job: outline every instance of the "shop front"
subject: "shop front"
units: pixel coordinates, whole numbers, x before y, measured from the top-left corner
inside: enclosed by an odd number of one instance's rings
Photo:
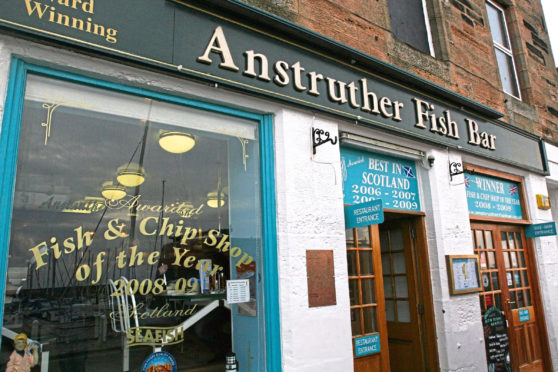
[[[273,282],[272,274],[263,271],[265,220],[262,216],[262,183],[271,182],[260,171],[266,149],[261,146],[269,120],[262,116],[144,91],[38,67],[14,60],[9,95],[21,110],[10,128],[3,127],[3,142],[15,150],[12,159],[16,177],[12,191],[5,185],[13,198],[5,213],[11,216],[3,317],[3,360],[12,359],[13,339],[24,332],[30,349],[38,352],[43,371],[140,370],[147,357],[155,351],[174,356],[169,363],[190,369],[219,370],[229,352],[235,351],[237,361],[259,371],[266,368],[264,287],[262,278]]]
[[[525,207],[525,196],[523,178],[476,167],[469,167],[465,176],[474,250],[479,260],[482,289],[479,293],[483,322],[487,344],[487,357],[489,368],[496,370],[508,368],[517,371],[544,371],[548,360],[544,322],[536,262],[532,242],[526,239],[525,227],[529,222],[529,217]],[[494,322],[500,323],[499,331],[495,331]]]
[[[134,6],[108,0],[56,3],[37,0],[0,4],[0,72],[2,125],[0,135],[0,254],[2,338],[0,368],[23,361],[42,371],[288,371],[376,371],[499,370],[508,359],[513,370],[550,370],[550,353],[558,353],[547,340],[557,327],[544,316],[551,308],[548,288],[540,285],[544,263],[525,227],[543,218],[532,202],[544,183],[546,161],[539,138],[499,121],[500,113],[349,48],[244,5],[226,1],[214,9],[200,1],[136,0]],[[496,336],[500,343],[495,350],[488,347]]]

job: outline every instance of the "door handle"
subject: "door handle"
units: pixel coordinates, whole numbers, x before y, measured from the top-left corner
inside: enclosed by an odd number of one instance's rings
[[[510,309],[512,305],[516,304],[516,302],[511,300],[506,300],[506,304],[507,304]]]

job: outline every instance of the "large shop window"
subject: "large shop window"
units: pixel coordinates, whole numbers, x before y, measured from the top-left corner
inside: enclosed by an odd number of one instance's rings
[[[161,349],[173,356],[180,370],[223,371],[227,353],[234,350],[244,370],[262,371],[266,370],[262,267],[262,236],[260,164],[258,122],[105,89],[30,74],[27,78],[20,133],[10,238],[2,338],[2,366],[18,356],[13,353],[16,335],[25,333],[30,352],[39,344],[38,359],[51,371],[139,371],[150,354]]]

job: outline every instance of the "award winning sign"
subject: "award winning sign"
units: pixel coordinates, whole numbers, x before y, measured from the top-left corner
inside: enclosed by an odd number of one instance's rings
[[[525,229],[525,233],[527,238],[532,238],[546,236],[552,236],[557,235],[556,224],[555,222],[549,222],[547,223],[535,224],[527,226]]]
[[[540,141],[537,137],[502,123],[487,119],[426,95],[422,92],[404,88],[378,75],[358,68],[302,45],[298,45],[274,35],[268,31],[261,31],[195,7],[186,1],[150,0],[94,0],[72,1],[31,0],[5,0],[0,3],[0,26],[25,32],[157,66],[193,77],[245,90],[340,115],[362,123],[491,158],[542,173],[546,171]],[[481,112],[495,112],[443,88],[434,86],[416,77],[413,82],[418,86],[428,86],[430,90]],[[380,62],[362,55],[369,63],[378,66]],[[309,38],[314,36],[297,29]]]
[[[357,357],[380,352],[380,336],[381,335],[377,334],[367,336],[354,339],[355,352],[355,356]]]
[[[523,219],[523,215],[521,205],[519,193],[519,185],[518,183],[484,175],[465,173],[465,183],[467,194],[469,213],[473,215],[513,219]]]
[[[345,223],[346,229],[350,229],[358,227],[377,224],[381,224],[384,220],[382,204],[382,199],[360,204],[353,206],[349,206],[345,207]]]
[[[383,208],[419,211],[420,207],[418,184],[415,165],[413,161],[368,152],[354,149],[342,148],[341,152],[344,187],[344,203],[354,205],[382,199]]]
[[[511,372],[509,352],[509,340],[507,332],[506,321],[505,317],[501,311],[496,307],[492,307],[487,310],[483,317],[485,343],[487,356],[488,367],[490,371],[499,372]]]

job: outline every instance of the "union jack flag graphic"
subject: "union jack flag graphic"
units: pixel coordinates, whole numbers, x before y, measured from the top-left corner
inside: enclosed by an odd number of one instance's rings
[[[464,176],[464,181],[466,188],[469,188],[470,186],[470,177],[467,175]]]
[[[405,177],[410,178],[416,178],[412,169],[412,167],[408,166],[403,166],[403,170],[405,175]]]
[[[510,185],[509,187],[509,191],[510,195],[516,195],[518,193],[518,189],[516,185]]]

